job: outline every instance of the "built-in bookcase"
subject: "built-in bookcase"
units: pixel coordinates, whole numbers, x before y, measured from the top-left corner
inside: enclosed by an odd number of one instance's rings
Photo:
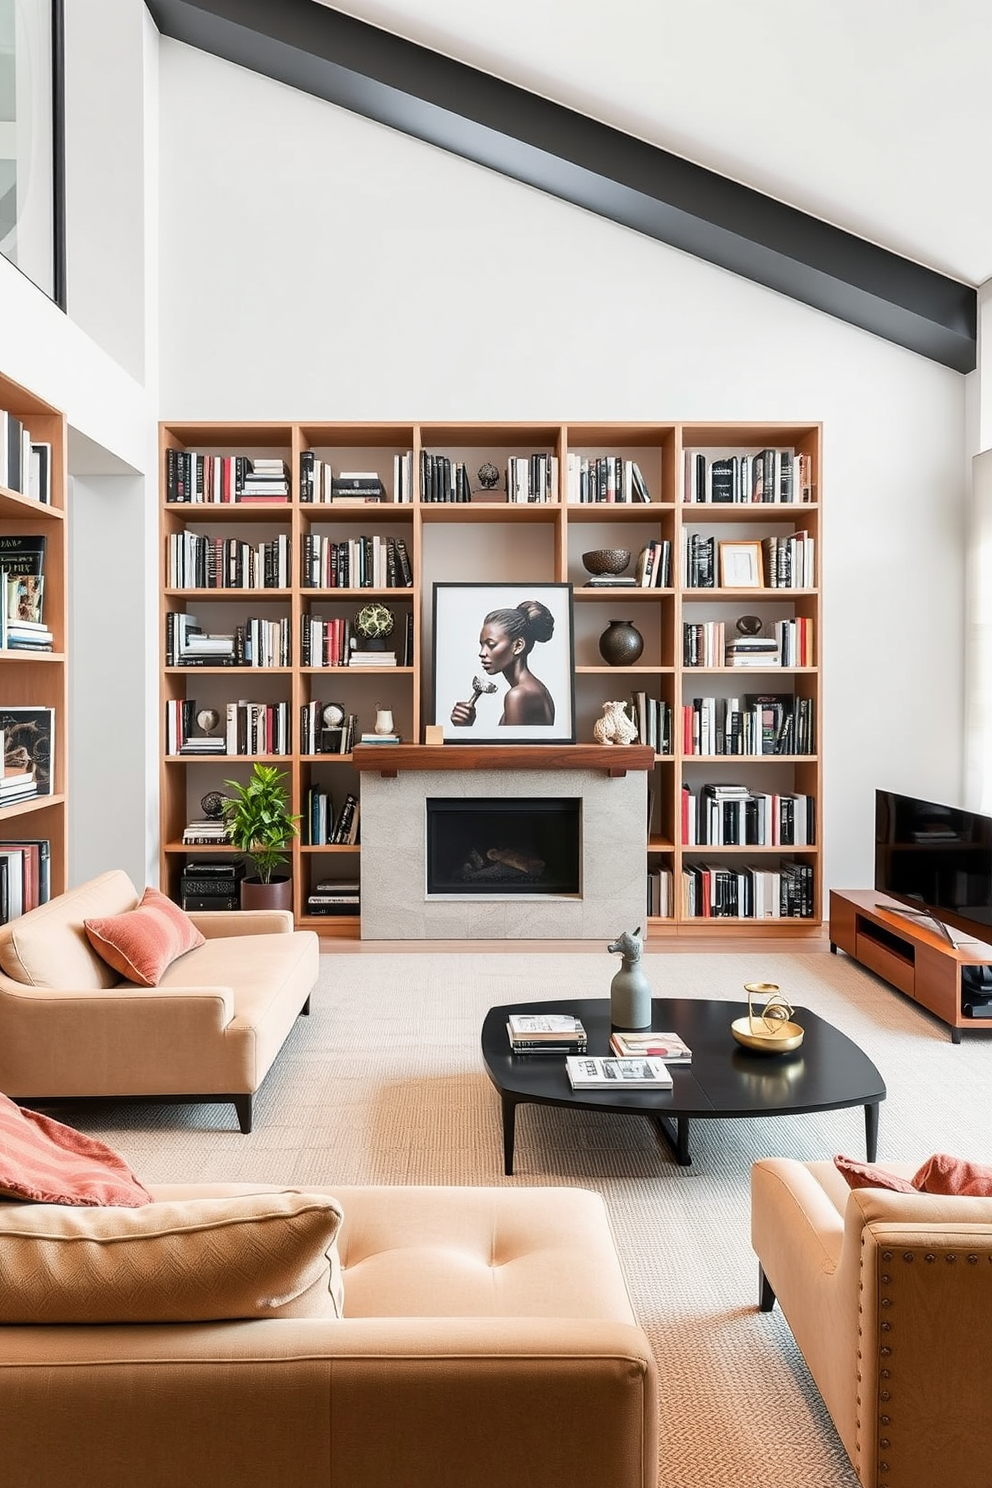
[[[68,610],[66,516],[66,427],[64,414],[7,377],[0,376],[0,423],[11,444],[0,459],[0,545],[3,538],[44,538],[43,588],[43,622],[51,633],[51,650],[22,650],[0,645],[0,729],[4,724],[4,710],[11,710],[7,717],[25,718],[16,710],[53,711],[55,733],[50,741],[27,742],[39,793],[0,807],[0,850],[7,843],[36,842],[47,844],[47,863],[42,870],[50,894],[63,892],[67,882]],[[20,767],[13,750],[7,749],[14,769]],[[14,438],[21,435],[20,455],[14,451]]]
[[[178,588],[162,582],[162,655],[169,612],[189,612],[206,632],[228,633],[249,618],[286,619],[290,634],[289,665],[254,667],[165,665],[163,672],[162,883],[176,895],[184,862],[216,854],[208,845],[183,845],[182,832],[207,792],[248,771],[251,757],[195,757],[166,754],[165,703],[189,699],[222,715],[236,699],[289,706],[289,754],[259,756],[285,768],[294,810],[305,817],[312,792],[327,793],[339,809],[349,792],[360,798],[360,778],[350,755],[300,749],[302,709],[334,704],[363,731],[372,730],[377,709],[388,708],[405,743],[423,744],[432,709],[432,602],[435,583],[564,581],[573,585],[576,743],[590,743],[605,701],[622,699],[645,721],[651,711],[670,720],[670,741],[658,734],[645,831],[645,899],[664,877],[669,887],[667,913],[649,916],[649,934],[819,931],[821,915],[820,428],[814,424],[552,423],[376,424],[163,423],[163,579],[168,580],[169,539],[183,531],[253,544],[289,539],[289,583],[276,589]],[[289,497],[273,504],[169,502],[165,478],[169,450],[215,457],[280,458],[291,472]],[[380,600],[394,615],[395,668],[315,665],[302,651],[303,626],[350,624],[369,600]],[[315,586],[302,561],[317,537],[329,543],[378,538],[384,549],[403,541],[413,583]],[[320,881],[361,879],[361,844],[311,845],[307,821],[292,854],[296,919],[326,935],[356,936],[359,915],[307,916],[307,895]],[[705,787],[743,785],[761,804],[767,844],[687,840],[686,795],[701,801]],[[690,912],[690,889],[699,908],[715,908],[727,878],[752,869],[785,870],[803,886],[793,918],[756,919]],[[668,583],[629,587],[591,587],[582,554],[601,547],[629,550],[628,577],[649,545],[668,552]],[[359,472],[382,481],[383,502],[313,502],[302,467],[307,450],[334,472]],[[726,665],[726,645],[742,640],[736,621],[757,615],[764,639],[802,634],[803,651],[748,665]],[[633,621],[644,640],[634,665],[610,666],[600,654],[599,639],[612,618]],[[756,750],[742,755],[700,749],[696,699],[705,699],[722,737]],[[710,665],[691,662],[686,627],[710,625]],[[714,580],[705,588],[687,568],[694,541],[697,555],[710,540]],[[804,699],[802,754],[782,724]],[[792,845],[796,817],[781,802],[800,795],[804,843]],[[487,492],[480,470],[489,464],[498,472],[498,488]],[[435,496],[471,490],[470,501],[428,499],[427,478]],[[731,804],[721,826],[732,835],[736,818]],[[592,491],[612,499],[583,500]]]

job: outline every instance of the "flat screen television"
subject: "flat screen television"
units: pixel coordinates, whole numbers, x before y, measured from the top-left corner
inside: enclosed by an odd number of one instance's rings
[[[875,890],[901,902],[906,911],[935,922],[938,929],[946,925],[984,942],[992,942],[992,817],[884,790],[876,790]]]

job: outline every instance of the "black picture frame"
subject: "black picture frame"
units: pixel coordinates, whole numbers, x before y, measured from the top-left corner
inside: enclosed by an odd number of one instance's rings
[[[439,582],[433,585],[433,720],[442,727],[445,744],[569,744],[575,742],[573,593],[570,583]],[[455,722],[451,711],[459,705],[471,705],[471,716]],[[509,612],[506,625],[493,619],[485,645],[482,637],[490,618],[500,612]],[[507,669],[489,670],[483,660],[484,649],[490,667],[498,668],[505,652],[509,652]],[[523,655],[526,675],[511,683]],[[507,707],[529,717],[505,718]],[[534,717],[543,710],[551,713],[550,721]]]

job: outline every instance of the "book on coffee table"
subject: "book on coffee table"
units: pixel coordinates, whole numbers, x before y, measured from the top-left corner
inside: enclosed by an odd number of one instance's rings
[[[692,1056],[690,1047],[673,1032],[613,1030],[610,1037],[610,1045],[615,1055],[622,1057],[657,1057],[670,1064],[686,1064],[691,1062]]]
[[[587,1049],[587,1033],[580,1020],[570,1015],[511,1015],[507,1022],[507,1032],[513,1052],[520,1053],[579,1054]]]
[[[664,1061],[655,1057],[631,1058],[580,1056],[568,1056],[566,1060],[566,1070],[573,1089],[663,1089],[673,1087],[673,1078]]]

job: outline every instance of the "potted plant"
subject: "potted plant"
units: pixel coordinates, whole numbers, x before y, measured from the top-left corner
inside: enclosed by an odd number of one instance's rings
[[[289,799],[283,784],[286,775],[275,767],[255,762],[248,782],[224,781],[231,793],[225,798],[223,810],[230,842],[250,859],[256,874],[241,881],[241,908],[292,908],[292,881],[288,875],[277,875],[273,871],[286,861],[286,850],[291,840],[299,831],[299,816],[288,812]]]

